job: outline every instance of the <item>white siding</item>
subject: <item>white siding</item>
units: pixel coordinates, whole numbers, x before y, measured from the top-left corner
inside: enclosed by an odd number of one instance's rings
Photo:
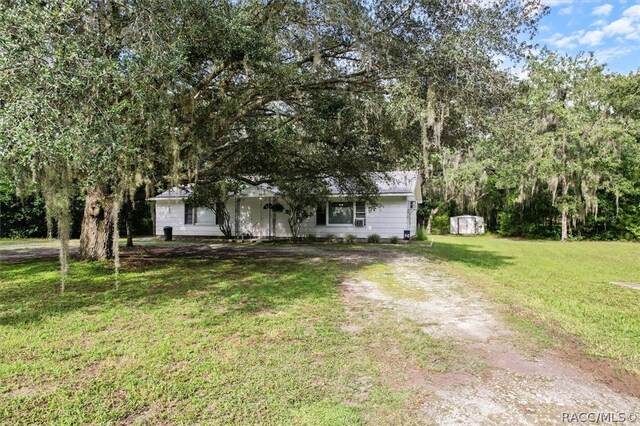
[[[364,238],[375,233],[384,238],[395,236],[402,238],[404,230],[409,229],[413,237],[416,232],[416,209],[410,209],[409,201],[414,197],[398,196],[384,196],[380,198],[379,205],[375,210],[369,210],[367,205],[366,227],[356,227],[352,225],[336,225],[316,226],[316,220],[315,213],[302,224],[301,235],[314,234],[320,238],[330,233],[340,237],[352,234],[359,238]],[[173,226],[173,235],[180,236],[223,236],[218,225],[190,225],[184,223],[184,202],[180,200],[156,201],[156,235],[162,236],[164,226]],[[240,222],[239,230],[241,234],[249,233],[256,237],[269,237],[269,209],[263,209],[266,203],[284,203],[268,197],[263,198],[245,198],[240,200]],[[291,235],[287,219],[288,215],[284,212],[279,213],[271,212],[271,234],[277,237],[287,237]],[[235,232],[235,198],[228,201],[227,208],[231,216],[232,232]]]
[[[218,225],[195,225],[185,224],[184,218],[185,210],[184,202],[181,200],[172,200],[166,201],[156,201],[156,235],[163,235],[163,228],[166,226],[173,226],[173,235],[178,236],[222,236]]]
[[[395,236],[402,238],[404,230],[409,229],[412,236],[415,235],[415,230],[416,214],[415,210],[409,215],[407,197],[403,196],[385,196],[380,198],[378,208],[370,211],[367,205],[366,223],[366,227],[358,227],[351,225],[333,225],[317,226],[315,214],[304,223],[301,231],[303,235],[312,233],[320,237],[324,236],[330,233],[334,234],[338,237],[343,237],[349,234],[353,234],[358,238],[365,238],[374,233],[379,235],[383,238],[388,238]]]

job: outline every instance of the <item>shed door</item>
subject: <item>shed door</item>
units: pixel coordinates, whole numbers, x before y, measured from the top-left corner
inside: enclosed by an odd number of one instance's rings
[[[459,219],[459,230],[458,232],[462,234],[474,234],[475,232],[475,218],[463,218]]]

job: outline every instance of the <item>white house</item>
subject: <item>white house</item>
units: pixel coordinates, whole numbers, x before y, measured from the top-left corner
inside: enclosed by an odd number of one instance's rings
[[[302,223],[301,235],[315,234],[319,238],[331,233],[340,238],[352,233],[358,238],[365,238],[372,234],[377,234],[384,238],[395,236],[402,238],[406,229],[412,237],[416,234],[417,218],[417,203],[421,203],[421,189],[419,173],[414,171],[397,171],[388,173],[386,178],[380,177],[377,181],[379,193],[378,205],[374,208],[363,202],[349,200],[347,196],[334,188],[327,201],[317,206],[313,215]],[[278,197],[278,189],[264,185],[248,187],[230,198],[226,207],[230,214],[234,234],[268,239],[273,238],[290,237],[291,233],[287,220],[288,216],[286,212],[278,212],[271,208],[274,204],[283,204],[286,210],[286,203]],[[211,209],[187,205],[185,201],[189,194],[188,188],[173,188],[148,200],[156,202],[155,235],[162,235],[164,226],[172,226],[174,236],[222,236],[215,213]]]

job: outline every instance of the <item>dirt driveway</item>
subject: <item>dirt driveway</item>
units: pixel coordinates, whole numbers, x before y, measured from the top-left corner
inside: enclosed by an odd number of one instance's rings
[[[425,421],[435,420],[439,424],[549,424],[594,423],[587,420],[600,416],[600,423],[620,422],[621,415],[631,416],[624,424],[640,423],[640,401],[637,396],[638,380],[634,377],[631,385],[623,381],[606,385],[607,371],[596,371],[597,366],[567,360],[558,349],[541,349],[518,333],[511,330],[501,319],[498,308],[479,292],[466,283],[445,275],[436,265],[421,257],[381,246],[360,248],[342,248],[337,246],[270,244],[164,244],[150,241],[122,251],[122,256],[139,259],[179,255],[214,258],[243,257],[293,257],[317,261],[322,258],[345,262],[345,271],[360,270],[363,264],[386,266],[394,278],[394,285],[359,274],[346,273],[342,288],[346,309],[358,312],[355,308],[364,306],[368,309],[384,309],[418,324],[423,331],[454,346],[459,354],[469,361],[470,368],[448,372],[431,372],[412,366],[389,363],[387,374],[392,377],[409,377],[408,387],[430,395],[421,406]],[[53,247],[6,247],[0,250],[0,261],[57,257],[57,250]]]
[[[386,284],[365,279],[350,279],[344,282],[345,296],[350,303],[372,303],[393,311],[398,315],[416,321],[426,333],[452,343],[460,354],[472,361],[473,369],[448,373],[429,373],[412,367],[408,372],[413,386],[425,389],[432,395],[422,406],[425,416],[443,425],[466,424],[561,424],[573,419],[573,423],[579,423],[575,418],[589,419],[588,413],[600,413],[617,416],[609,418],[620,420],[621,412],[630,417],[628,424],[640,413],[640,399],[621,389],[616,390],[598,380],[587,371],[572,366],[554,349],[539,350],[505,325],[496,313],[497,309],[479,293],[460,281],[444,275],[436,266],[423,258],[410,255],[400,255],[386,261],[401,287],[396,284],[391,288]],[[606,424],[614,421],[599,421]]]

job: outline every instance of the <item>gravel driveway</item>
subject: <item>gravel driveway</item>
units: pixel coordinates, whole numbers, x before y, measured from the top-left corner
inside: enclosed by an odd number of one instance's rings
[[[633,416],[640,415],[640,399],[626,392],[613,389],[595,378],[588,372],[573,366],[554,350],[530,351],[518,335],[507,327],[495,313],[497,309],[482,294],[460,281],[444,275],[437,266],[421,257],[401,254],[387,261],[407,292],[389,292],[379,283],[362,279],[349,279],[343,283],[347,299],[352,303],[373,303],[391,310],[420,324],[424,332],[452,343],[462,356],[483,367],[475,371],[444,373],[423,372],[413,367],[409,373],[413,385],[425,388],[432,395],[423,405],[425,417],[443,425],[478,424],[561,424],[584,413],[614,414],[620,419],[620,413]]]

